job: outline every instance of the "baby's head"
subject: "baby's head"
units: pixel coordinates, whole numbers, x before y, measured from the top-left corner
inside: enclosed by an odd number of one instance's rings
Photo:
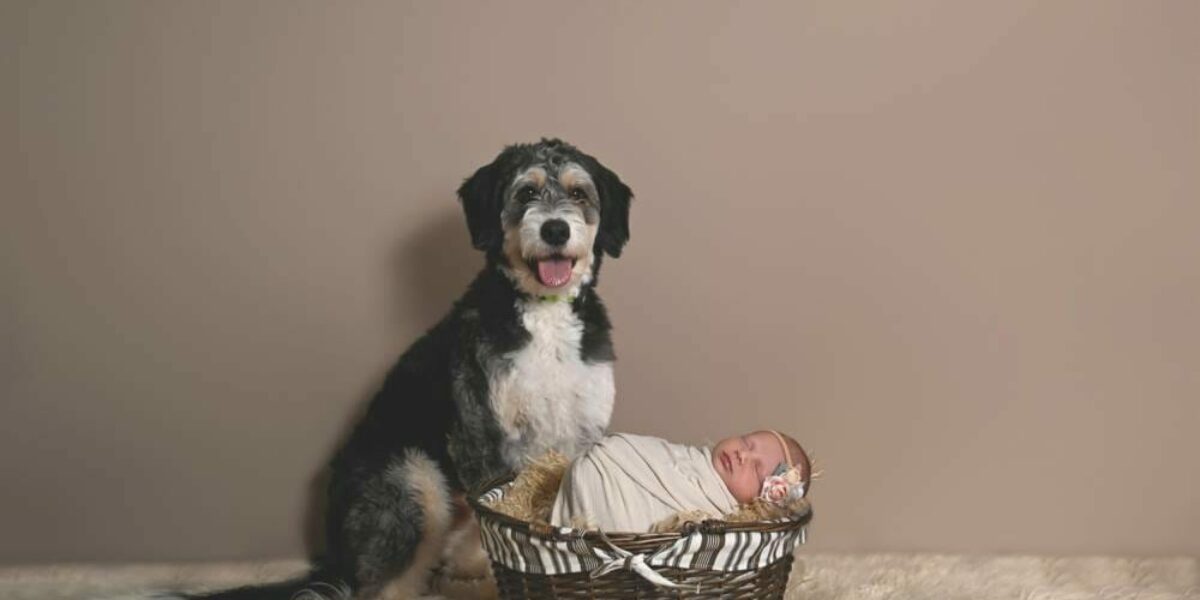
[[[730,492],[739,503],[746,504],[764,494],[764,481],[773,476],[782,476],[794,485],[798,482],[802,485],[800,495],[806,494],[811,472],[811,466],[807,455],[799,443],[789,436],[770,430],[762,430],[721,440],[712,449],[712,464]]]

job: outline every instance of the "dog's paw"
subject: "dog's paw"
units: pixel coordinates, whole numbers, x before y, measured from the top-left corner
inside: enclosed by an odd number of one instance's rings
[[[494,580],[490,576],[467,578],[444,575],[435,582],[434,587],[439,596],[448,600],[492,600],[500,597]]]

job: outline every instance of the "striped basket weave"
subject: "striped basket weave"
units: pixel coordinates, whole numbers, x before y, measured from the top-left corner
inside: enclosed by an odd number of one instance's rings
[[[501,598],[509,599],[588,598],[654,599],[665,598],[783,598],[796,546],[805,541],[805,527],[812,518],[811,511],[784,521],[733,523],[715,520],[689,524],[678,533],[615,533],[554,527],[522,521],[493,510],[488,506],[503,497],[513,481],[511,475],[489,483],[469,500],[479,519],[483,545],[489,555]]]

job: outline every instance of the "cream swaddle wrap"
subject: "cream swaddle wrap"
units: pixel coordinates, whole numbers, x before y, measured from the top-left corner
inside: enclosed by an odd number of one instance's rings
[[[611,434],[602,439],[570,465],[564,475],[551,515],[551,523],[560,526],[576,526],[582,523],[605,530],[631,532],[647,531],[653,524],[684,511],[702,510],[718,517],[736,509],[738,504],[711,464],[711,449],[670,443],[659,438],[629,434]]]

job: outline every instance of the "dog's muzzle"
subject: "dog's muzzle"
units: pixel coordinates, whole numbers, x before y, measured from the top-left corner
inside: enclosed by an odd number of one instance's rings
[[[538,280],[546,287],[555,288],[567,284],[571,278],[576,260],[559,254],[530,261],[530,267],[537,275]],[[560,248],[565,245],[570,238],[571,234],[570,225],[563,219],[551,219],[544,222],[540,228],[540,237],[549,246]]]

